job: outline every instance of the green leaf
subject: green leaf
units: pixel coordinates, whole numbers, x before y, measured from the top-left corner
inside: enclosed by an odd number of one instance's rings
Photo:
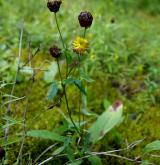
[[[65,147],[66,146],[62,146],[60,147],[54,151],[52,155],[54,156],[59,154],[64,151]]]
[[[91,162],[92,165],[102,165],[102,163],[101,159],[97,156],[91,156],[87,159]]]
[[[81,69],[80,71],[80,75],[81,79],[86,81],[90,83],[95,81],[92,79]]]
[[[160,140],[156,140],[158,141],[155,141],[151,143],[146,145],[143,151],[144,154],[146,154],[151,152],[160,150]]]
[[[75,80],[75,79],[71,77],[68,78],[64,80],[63,79],[63,84],[67,85],[68,84],[73,84]]]
[[[30,130],[32,131],[28,131],[26,135],[30,137],[40,138],[53,140],[63,142],[65,141],[65,138],[54,132],[49,131],[45,130]]]
[[[71,163],[66,164],[68,165],[79,165],[84,161],[82,160],[77,160],[79,161],[75,161]]]
[[[85,96],[86,94],[86,92],[84,87],[81,81],[82,80],[75,80],[74,83]]]
[[[48,93],[48,99],[51,100],[56,96],[58,91],[58,87],[57,83],[53,83],[50,88],[49,92]]]
[[[52,62],[50,66],[48,67],[48,71],[45,71],[44,74],[44,81],[47,83],[52,83],[54,81],[55,77],[58,72],[58,67],[56,62]]]
[[[66,79],[63,81],[63,84],[67,85],[68,84],[72,84],[76,85],[81,92],[85,95],[86,95],[86,92],[84,87],[81,81],[81,80],[70,77]]]
[[[65,131],[69,130],[69,127],[68,124],[69,124],[69,121],[67,121],[66,119],[63,120],[63,125],[54,129],[54,132],[58,133],[58,134],[61,134],[64,133]],[[69,120],[69,119],[68,119]]]
[[[122,111],[123,113],[122,106],[123,108],[122,104],[119,104],[116,108],[115,105],[109,107],[104,113],[99,116],[95,123],[91,126],[89,130],[91,141],[94,143],[103,138],[106,133],[107,133],[113,128],[121,122],[123,118],[122,115]]]

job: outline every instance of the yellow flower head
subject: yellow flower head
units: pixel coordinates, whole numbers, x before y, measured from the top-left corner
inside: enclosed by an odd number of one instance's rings
[[[87,39],[79,37],[77,37],[73,43],[73,49],[76,53],[81,54],[83,54],[88,48],[89,44],[87,40]]]

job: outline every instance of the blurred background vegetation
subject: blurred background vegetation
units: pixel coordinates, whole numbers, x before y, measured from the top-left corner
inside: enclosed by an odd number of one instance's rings
[[[160,124],[159,120],[160,116],[160,38],[160,0],[92,0],[86,1],[78,0],[72,1],[68,0],[64,0],[62,7],[58,15],[59,20],[64,39],[68,43],[68,47],[72,47],[72,43],[75,38],[83,33],[76,18],[81,11],[87,10],[93,12],[94,20],[93,26],[87,31],[87,37],[90,41],[90,55],[86,62],[88,69],[88,74],[96,81],[88,86],[88,109],[92,112],[101,114],[103,112],[107,101],[111,103],[118,99],[123,100],[125,118],[122,124],[107,135],[101,143],[97,145],[97,151],[102,150],[118,149],[125,146],[128,143],[145,138],[144,142],[129,153],[123,153],[129,157],[140,156],[144,145],[160,138]],[[33,53],[40,47],[40,51],[32,63],[36,69],[46,60],[50,61],[53,59],[49,56],[48,49],[54,43],[61,44],[59,38],[53,16],[48,10],[46,6],[46,1],[42,0],[37,1],[29,0],[6,0],[8,1],[0,0],[0,82],[4,82],[11,83],[14,78],[17,66],[17,62],[20,30],[22,23],[24,23],[24,35],[22,45],[22,64],[28,59],[28,44],[30,40]],[[27,129],[54,129],[59,123],[61,116],[56,110],[46,110],[50,103],[46,100],[46,96],[51,80],[49,75],[55,74],[54,63],[46,62],[43,69],[49,69],[50,71],[39,72],[36,77],[29,105],[29,111],[27,115]],[[49,141],[42,144],[42,141],[27,139],[25,149],[31,153],[33,159],[37,157],[51,142]],[[19,75],[15,93],[18,98],[24,96],[27,89],[27,80],[30,70],[25,70]],[[14,115],[17,119],[21,117],[24,102],[22,101],[14,105],[15,110]],[[129,162],[115,159],[109,157],[104,159],[104,163],[112,165],[119,164],[130,164]],[[14,144],[11,148],[9,155],[11,165],[15,160],[18,151],[18,145]],[[3,96],[10,92],[11,86],[9,85],[0,88],[1,97],[0,100],[2,104],[7,99]],[[69,100],[73,110],[76,96]],[[19,127],[13,127],[11,131],[17,133],[22,129]],[[150,158],[151,161],[159,164],[160,160],[156,158]],[[5,114],[5,109],[2,107],[0,110],[1,117]],[[0,133],[0,145],[3,137],[3,130]],[[71,95],[75,92],[71,88],[69,91]],[[1,119],[1,125],[5,119]]]

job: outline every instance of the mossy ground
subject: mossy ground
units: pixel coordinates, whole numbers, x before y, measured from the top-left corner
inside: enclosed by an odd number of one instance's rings
[[[118,99],[122,100],[124,105],[124,119],[120,126],[116,128],[112,131],[96,146],[95,150],[100,151],[104,151],[126,147],[126,143],[131,143],[137,140],[144,139],[142,143],[129,152],[122,154],[129,157],[141,156],[145,159],[149,159],[142,155],[143,148],[146,144],[151,142],[160,138],[159,124],[160,112],[160,92],[159,88],[160,64],[160,39],[159,8],[155,6],[155,10],[153,10],[153,4],[145,8],[140,8],[142,2],[130,3],[126,1],[125,6],[121,1],[117,6],[116,2],[91,0],[90,2],[81,2],[78,0],[71,4],[66,0],[62,6],[62,10],[58,16],[65,40],[70,47],[74,38],[82,33],[77,22],[77,16],[81,10],[90,10],[94,16],[94,23],[91,29],[88,31],[87,36],[90,40],[90,54],[85,63],[88,73],[95,81],[87,86],[88,93],[87,98],[88,109],[92,112],[100,114],[104,111],[103,100],[107,100],[111,103]],[[48,11],[44,2],[22,1],[19,0],[14,2],[0,2],[0,6],[2,15],[0,34],[2,61],[5,61],[8,67],[0,73],[2,76],[1,80],[8,80],[8,75],[14,75],[12,64],[18,53],[18,47],[19,25],[22,19],[24,19],[25,28],[24,35],[22,56],[24,61],[26,61],[28,52],[27,47],[29,37],[32,42],[32,46],[34,50],[41,44],[41,51],[32,62],[33,67],[38,67],[45,59],[52,60],[48,53],[48,47],[55,42],[60,44],[58,35],[52,15]],[[52,130],[58,126],[63,118],[59,112],[63,111],[66,115],[66,111],[64,102],[59,106],[49,109],[53,103],[46,100],[49,87],[44,81],[44,76],[43,72],[39,72],[36,76],[31,90],[28,80],[21,79],[17,85],[14,93],[18,97],[24,96],[30,92],[27,116],[27,129],[43,129]],[[47,141],[43,141],[36,139],[26,139],[24,151],[31,153],[34,159],[46,148],[53,142]],[[13,105],[14,112],[11,112],[15,119],[21,119],[26,102],[22,100]],[[78,95],[74,88],[67,88],[69,95],[69,102],[74,115],[76,113],[76,104]],[[102,157],[104,164],[124,164],[129,165],[134,163],[109,157]],[[18,144],[10,145],[9,155],[11,164],[15,161],[19,148]],[[15,125],[10,131],[11,135],[22,131],[22,127]],[[10,89],[8,86],[1,90],[1,95],[9,93]],[[160,164],[159,158],[150,158],[151,162]],[[2,116],[6,113],[3,107],[1,111]],[[3,137],[3,133],[1,131],[1,141]]]

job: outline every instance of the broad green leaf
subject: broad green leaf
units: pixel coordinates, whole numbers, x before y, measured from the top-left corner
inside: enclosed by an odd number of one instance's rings
[[[63,84],[67,85],[68,84],[73,84],[75,80],[75,79],[71,77],[68,78],[64,80],[63,79]]]
[[[80,160],[70,163],[66,164],[68,165],[80,165],[83,161],[84,160]]]
[[[146,145],[143,151],[144,155],[145,154],[155,151],[160,151],[160,140],[156,140],[158,141],[155,141],[151,143]]]
[[[92,165],[102,165],[102,163],[101,159],[97,156],[91,156],[87,159],[91,162]]]
[[[56,96],[58,91],[58,87],[57,83],[53,83],[50,88],[49,92],[48,93],[48,99],[51,100]]]
[[[54,81],[55,77],[58,72],[58,67],[56,62],[52,62],[50,66],[48,67],[48,71],[44,72],[44,81],[47,83],[52,83]]]
[[[122,111],[123,113],[122,107],[123,107],[121,103],[117,104],[118,102],[108,108],[108,110],[107,110],[99,116],[95,123],[91,126],[89,130],[91,141],[94,143],[103,138],[106,133],[107,133],[113,128],[121,122],[123,118],[122,115]]]
[[[65,138],[54,132],[49,131],[45,130],[30,130],[32,131],[28,131],[26,135],[30,137],[40,138],[53,140],[58,141],[60,141],[62,142],[66,139]]]

